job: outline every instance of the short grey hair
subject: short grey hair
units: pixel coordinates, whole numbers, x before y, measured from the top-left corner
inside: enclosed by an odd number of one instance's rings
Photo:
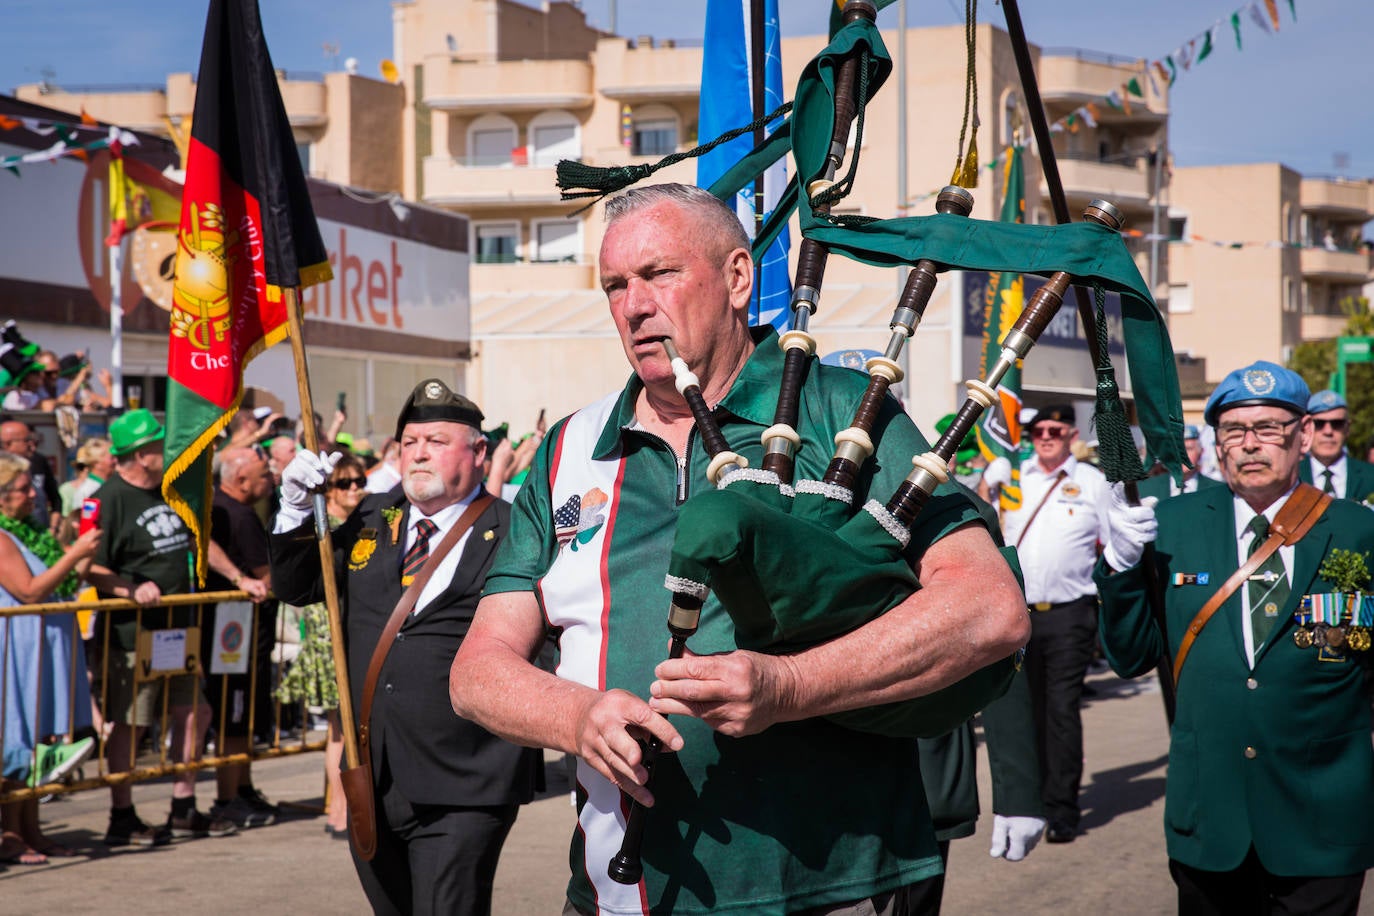
[[[605,219],[608,227],[627,216],[662,203],[671,202],[699,216],[708,226],[713,236],[722,243],[725,251],[741,248],[749,250],[751,243],[736,213],[727,205],[708,191],[699,187],[677,183],[662,183],[631,188],[608,200],[605,205]]]

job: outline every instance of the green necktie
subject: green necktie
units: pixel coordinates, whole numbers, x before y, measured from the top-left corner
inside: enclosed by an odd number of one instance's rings
[[[1272,631],[1289,598],[1290,588],[1282,559],[1276,549],[1250,577],[1248,587],[1254,647],[1257,651]],[[1254,517],[1246,528],[1254,533],[1247,555],[1253,555],[1269,536],[1269,522],[1263,514]]]
[[[1326,468],[1322,473],[1324,478],[1323,492],[1327,494],[1335,495],[1333,480],[1333,472],[1330,468]]]

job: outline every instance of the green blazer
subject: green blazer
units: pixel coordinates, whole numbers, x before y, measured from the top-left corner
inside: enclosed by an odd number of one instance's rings
[[[1362,503],[1368,495],[1374,494],[1374,464],[1369,463],[1355,458],[1347,452],[1346,456],[1347,468],[1345,498]],[[1303,482],[1314,483],[1310,455],[1303,458],[1299,468],[1299,476]]]
[[[1156,476],[1143,479],[1138,482],[1138,493],[1141,498],[1153,496],[1162,501],[1173,497],[1170,485],[1170,477],[1166,474],[1161,474]],[[1219,481],[1200,473],[1196,475],[1198,491],[1225,486]]]
[[[1169,857],[1200,870],[1225,871],[1238,867],[1252,844],[1267,871],[1284,876],[1337,876],[1357,873],[1374,866],[1374,752],[1370,738],[1370,694],[1365,678],[1370,653],[1352,653],[1337,661],[1321,661],[1316,648],[1299,649],[1293,641],[1293,615],[1303,595],[1333,590],[1316,570],[1332,548],[1374,552],[1374,514],[1356,504],[1336,499],[1294,550],[1292,594],[1270,639],[1261,647],[1251,671],[1244,647],[1239,589],[1217,612],[1196,639],[1179,682],[1176,720],[1172,730],[1166,793],[1165,826]],[[1162,632],[1148,610],[1140,567],[1109,575],[1101,560],[1094,574],[1101,598],[1100,632],[1105,655],[1117,674],[1130,678],[1149,672],[1163,651],[1175,658],[1182,634],[1201,606],[1238,567],[1233,501],[1230,488],[1212,488],[1161,502],[1156,555],[1165,578],[1167,632]],[[1172,585],[1170,575],[1176,573],[1209,573],[1209,585]]]

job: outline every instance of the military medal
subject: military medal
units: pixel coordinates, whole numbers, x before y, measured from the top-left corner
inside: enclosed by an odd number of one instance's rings
[[[1346,628],[1341,625],[1329,625],[1326,631],[1326,643],[1328,648],[1337,649],[1341,648],[1345,644],[1346,638]]]
[[[1312,601],[1311,596],[1304,596],[1299,605],[1299,610],[1294,613],[1294,619],[1298,626],[1293,635],[1294,641],[1298,648],[1305,649],[1312,647],[1314,643],[1313,633],[1310,627],[1312,620]]]
[[[350,571],[362,571],[367,565],[377,548],[377,530],[372,528],[364,528],[359,533],[358,538],[354,543],[350,552],[348,567]]]
[[[1368,651],[1374,641],[1371,637],[1370,628],[1363,626],[1353,626],[1346,637],[1346,643],[1351,650],[1361,652]]]
[[[1301,649],[1307,649],[1312,647],[1314,643],[1314,636],[1311,630],[1304,626],[1294,631],[1293,638],[1297,647]]]

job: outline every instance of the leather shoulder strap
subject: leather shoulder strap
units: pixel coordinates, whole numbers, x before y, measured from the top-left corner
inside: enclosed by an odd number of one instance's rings
[[[1054,492],[1066,477],[1068,473],[1061,469],[1056,476],[1054,481],[1039,502],[1019,534],[1015,546],[1019,548],[1031,526]]]
[[[1196,614],[1183,635],[1173,667],[1174,682],[1177,686],[1187,656],[1198,634],[1221,606],[1279,547],[1292,545],[1301,540],[1326,510],[1332,501],[1331,496],[1306,483],[1300,483],[1278,514],[1270,528],[1270,536],[1221,587]]]
[[[484,493],[469,506],[431,553],[396,605],[373,652],[366,675],[362,696],[361,714],[358,720],[360,744],[364,746],[359,753],[364,759],[370,759],[366,748],[369,743],[371,713],[376,685],[389,650],[406,618],[412,610],[425,586],[445,556],[495,499],[489,494]]]

